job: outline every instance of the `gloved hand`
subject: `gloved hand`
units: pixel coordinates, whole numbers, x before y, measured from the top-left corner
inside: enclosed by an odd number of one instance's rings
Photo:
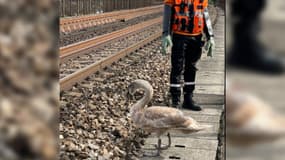
[[[169,35],[165,36],[163,36],[162,41],[162,54],[165,55],[166,55],[166,53],[169,46],[171,48],[173,45],[171,38],[171,36]]]
[[[215,48],[215,42],[213,37],[212,37],[206,42],[205,47],[205,49],[207,53],[207,56],[213,57]]]

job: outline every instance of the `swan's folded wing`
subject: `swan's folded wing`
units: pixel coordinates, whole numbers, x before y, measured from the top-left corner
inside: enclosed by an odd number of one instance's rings
[[[182,112],[176,109],[167,107],[150,107],[145,110],[144,115],[143,122],[144,120],[143,127],[146,128],[182,128],[186,127],[190,125],[189,123],[191,123],[189,118],[184,116]]]

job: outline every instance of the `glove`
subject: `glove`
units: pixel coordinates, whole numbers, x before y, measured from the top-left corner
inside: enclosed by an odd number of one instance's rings
[[[169,46],[171,48],[173,45],[171,38],[171,36],[169,35],[165,36],[163,36],[162,41],[162,54],[165,55],[166,55],[166,53]]]
[[[205,49],[207,53],[208,58],[209,56],[212,57],[213,57],[215,48],[215,42],[213,37],[212,37],[206,42],[204,50]]]

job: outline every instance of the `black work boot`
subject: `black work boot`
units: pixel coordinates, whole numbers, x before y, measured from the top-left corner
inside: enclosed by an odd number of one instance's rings
[[[172,100],[172,107],[177,108],[179,107],[177,106],[179,106],[181,101],[180,100],[181,95],[179,94],[171,94]]]
[[[195,111],[201,111],[202,109],[201,107],[194,103],[193,98],[193,94],[184,94],[184,101],[182,107],[185,109],[189,109]]]
[[[255,47],[255,49],[249,49],[245,51],[239,51],[237,54],[237,48],[236,51],[231,53],[228,57],[229,57],[227,60],[227,64],[231,67],[245,69],[268,74],[281,74],[285,72],[285,62],[283,62],[281,57],[276,56],[265,48],[263,47]],[[242,53],[247,53],[247,55],[241,54]],[[265,49],[260,49],[263,48]]]

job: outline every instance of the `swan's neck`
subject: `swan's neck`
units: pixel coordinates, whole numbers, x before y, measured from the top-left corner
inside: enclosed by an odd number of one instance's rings
[[[130,111],[132,116],[136,115],[134,114],[136,113],[143,110],[148,103],[149,103],[153,96],[153,89],[151,88],[144,88],[144,96],[131,107],[131,111]]]

